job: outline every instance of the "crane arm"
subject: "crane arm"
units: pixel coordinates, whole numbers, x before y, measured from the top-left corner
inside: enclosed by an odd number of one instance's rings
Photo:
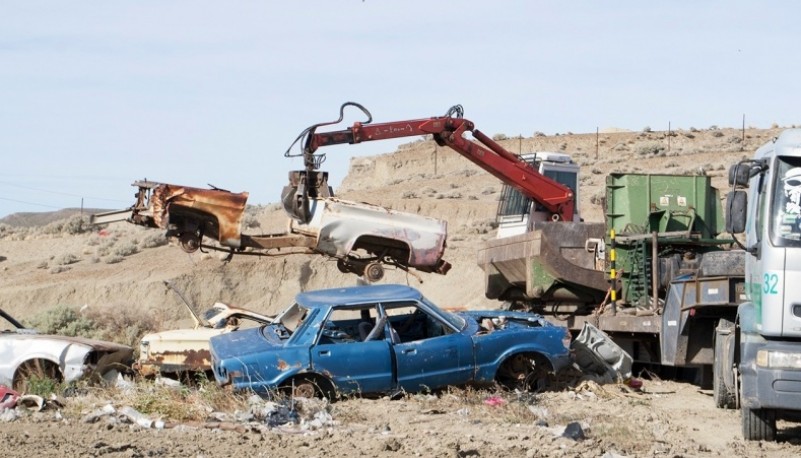
[[[354,144],[363,142],[431,134],[439,146],[448,146],[503,182],[517,189],[524,195],[539,203],[551,213],[553,220],[573,221],[574,211],[574,193],[570,188],[543,175],[516,155],[506,150],[498,143],[474,127],[474,123],[461,117],[461,106],[453,107],[446,116],[372,124],[370,114],[358,104],[347,103],[342,108],[351,104],[361,109],[369,118],[367,122],[355,122],[352,126],[342,130],[317,133],[315,128],[333,123],[316,124],[305,131],[298,139],[305,135],[303,151],[306,173],[313,175],[321,160],[314,160],[316,151],[321,147],[342,144]],[[471,141],[464,136],[468,131],[476,141]],[[311,187],[305,186],[305,193]],[[456,118],[451,113],[459,113]],[[343,117],[340,111],[340,122]],[[296,177],[292,183],[298,182]]]

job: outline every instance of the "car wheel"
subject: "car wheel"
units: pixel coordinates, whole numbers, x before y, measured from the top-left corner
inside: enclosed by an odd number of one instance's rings
[[[539,357],[531,355],[521,354],[517,354],[505,360],[500,366],[496,377],[496,381],[508,389],[527,391],[539,392],[546,388],[550,381],[550,372],[546,363]]]
[[[377,282],[381,280],[384,276],[384,269],[382,265],[378,262],[371,262],[365,267],[364,276],[367,281],[371,283]]]
[[[725,340],[726,336],[716,332],[714,341],[713,380],[713,397],[716,408],[733,409],[736,405],[736,393],[725,385],[725,371],[732,370],[732,365],[729,359],[728,351],[725,351]],[[719,319],[718,329],[727,329],[731,330],[735,327],[732,322],[725,319]]]
[[[187,253],[193,253],[199,249],[201,243],[200,239],[196,233],[190,232],[183,232],[179,237],[179,242],[181,249]]]
[[[12,384],[13,389],[21,393],[27,393],[33,388],[33,384],[46,380],[52,381],[56,383],[60,383],[64,380],[58,366],[51,361],[42,359],[34,359],[22,363],[17,369],[14,375]]]
[[[287,394],[292,397],[317,398],[327,398],[333,400],[335,396],[334,391],[326,380],[322,380],[318,378],[307,376],[296,377],[285,383],[283,387]]]
[[[742,431],[744,439],[749,440],[757,441],[757,440],[774,441],[776,434],[776,419],[774,410],[766,409],[752,409],[744,407],[741,410]]]

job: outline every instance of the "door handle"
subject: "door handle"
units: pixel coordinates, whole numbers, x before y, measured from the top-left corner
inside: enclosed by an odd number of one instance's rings
[[[328,350],[321,350],[323,351],[319,351],[318,354],[320,356],[330,356],[330,351]]]
[[[402,354],[415,354],[416,352],[416,348],[409,348],[402,350]]]

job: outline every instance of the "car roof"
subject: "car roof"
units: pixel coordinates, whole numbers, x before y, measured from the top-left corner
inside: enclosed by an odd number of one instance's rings
[[[416,289],[405,285],[395,284],[380,284],[316,290],[300,293],[296,297],[297,303],[306,308],[318,308],[332,306],[387,301],[419,300],[423,295]]]

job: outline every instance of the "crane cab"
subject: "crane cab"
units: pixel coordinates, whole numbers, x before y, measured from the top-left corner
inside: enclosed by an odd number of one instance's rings
[[[497,238],[502,238],[525,233],[530,230],[534,222],[547,221],[551,214],[530,198],[526,197],[517,189],[505,183],[502,190],[496,217],[496,221],[498,225]],[[580,166],[573,161],[568,154],[555,152],[535,152],[521,155],[520,157],[534,168],[542,175],[554,180],[570,188],[574,192],[575,209],[573,221],[580,221],[578,206],[579,198],[578,177]]]

